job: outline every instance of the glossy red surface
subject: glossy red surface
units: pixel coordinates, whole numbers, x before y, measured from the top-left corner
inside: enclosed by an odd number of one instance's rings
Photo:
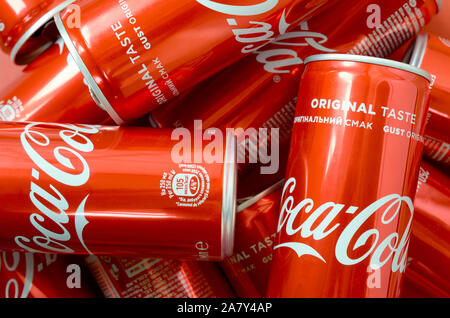
[[[412,138],[406,137],[412,133],[423,136],[429,99],[429,81],[423,77],[403,70],[369,63],[330,60],[311,62],[306,67],[301,80],[295,121],[281,206],[277,237],[267,295],[271,297],[399,297],[402,273],[406,265],[406,250],[413,213],[413,205],[423,144]],[[333,108],[327,109],[328,99],[350,101],[356,104],[355,110],[345,110],[333,101]],[[398,128],[399,135],[384,132],[385,127]],[[325,101],[324,108],[319,106],[321,98]],[[406,111],[411,114],[406,121]],[[384,114],[383,107],[390,108]],[[374,275],[379,278],[373,282]]]
[[[100,257],[88,256],[86,261],[106,298],[228,298],[235,297],[223,274],[215,263],[209,262],[195,262],[157,259],[135,259],[104,256]]]
[[[58,124],[0,123],[0,187],[2,191],[0,195],[4,202],[0,208],[2,219],[0,226],[0,248],[58,253],[99,254],[145,257],[186,258],[208,260],[220,260],[230,252],[234,235],[234,195],[236,185],[233,178],[235,163],[233,140],[230,135],[228,149],[216,149],[216,155],[221,162],[206,163],[204,159],[198,163],[186,164],[173,162],[171,152],[178,141],[171,139],[172,130],[141,128],[127,128]],[[202,146],[197,144],[184,149],[195,156],[203,154],[203,149],[209,145],[205,142]],[[225,154],[228,159],[223,163]]]
[[[108,124],[112,122],[108,114],[95,103],[90,94],[88,86],[83,81],[83,77],[77,66],[69,54],[67,49],[61,41],[49,49],[20,72],[16,72],[15,79],[0,88],[0,101],[4,101],[0,106],[0,120],[7,121],[31,121],[90,124]]]
[[[78,256],[73,256],[50,254],[41,254],[10,252],[0,252],[0,298],[93,298],[102,297],[101,292],[85,266],[82,258]],[[70,275],[76,271],[80,274],[79,279],[79,285],[75,287],[71,285],[69,287],[68,282],[77,284],[78,281],[70,279]],[[73,270],[75,264],[78,269]]]
[[[437,8],[434,0],[416,1],[417,12],[406,12],[406,8],[412,9],[403,0],[387,1],[365,1],[356,0],[339,2],[288,32],[284,33],[277,41],[259,50],[259,54],[252,54],[204,81],[187,93],[156,109],[151,113],[152,119],[159,127],[194,127],[194,120],[202,120],[203,128],[213,127],[254,128],[271,127],[280,128],[280,174],[284,173],[282,166],[286,164],[294,111],[300,78],[303,71],[303,60],[311,55],[325,52],[348,53],[353,52],[382,57],[387,57],[409,38],[418,32],[436,14]],[[367,25],[367,8],[369,4],[382,6],[379,19],[384,22],[398,11],[407,15],[395,24],[383,23],[383,29],[376,31]],[[257,184],[264,184],[252,193],[248,193],[249,187],[240,187],[241,196],[253,195],[271,185],[264,180],[267,176],[260,176]],[[252,174],[258,179],[259,169],[249,172],[255,164],[240,165],[240,175]],[[344,18],[335,23],[336,12],[348,12]],[[243,147],[244,133],[238,133],[238,144]],[[414,29],[409,21],[419,20],[418,29]],[[277,176],[271,183],[278,181],[282,176]],[[357,49],[366,46],[367,50]]]
[[[419,183],[415,200],[415,212],[408,255],[409,265],[406,271],[405,280],[420,285],[430,285],[439,287],[434,289],[434,295],[438,295],[441,297],[450,297],[450,244],[448,239],[450,236],[450,178],[427,162],[422,161],[419,176]]]
[[[117,123],[123,123],[140,117],[170,100],[251,52],[259,49],[273,39],[281,32],[290,29],[336,1],[324,0],[312,1],[302,0],[256,1],[242,0],[238,3],[230,0],[218,2],[207,0],[155,0],[147,1],[131,0],[112,3],[107,1],[85,0],[79,4],[83,13],[81,28],[64,28],[68,14],[62,13],[62,24],[59,28],[67,43],[73,43],[74,48],[111,107],[107,107],[109,113]]]
[[[239,176],[238,189],[237,194],[238,202],[242,202],[249,198],[253,198],[252,197],[268,188],[280,180],[283,179],[286,171],[287,159],[289,149],[286,149],[287,154],[282,152],[280,154],[280,164],[279,171],[274,174],[261,174],[260,167],[254,167],[253,169],[249,169],[248,173],[243,176]],[[286,157],[286,160],[283,158]]]
[[[419,66],[432,74],[436,76],[432,91],[430,103],[430,111],[431,115],[427,127],[426,134],[433,138],[439,139],[450,143],[450,137],[448,133],[448,127],[450,123],[450,113],[449,109],[450,99],[450,71],[442,65],[448,65],[450,62],[450,40],[428,34],[428,40],[427,45],[421,66]]]
[[[2,0],[0,3],[0,48],[5,52],[9,54],[18,43],[26,38],[26,42],[23,43],[15,56],[14,61],[19,64],[27,64],[44,50],[49,47],[55,39],[43,36],[39,33],[39,29],[52,20],[52,16],[66,7],[73,1],[67,0],[26,0],[14,1]]]
[[[12,62],[7,54],[1,51],[0,52],[0,69],[4,76],[2,76],[0,84],[0,90],[2,90],[6,87],[8,86],[21,76],[24,66],[20,66],[13,63]]]
[[[253,204],[243,210],[238,212],[236,218],[236,229],[235,250],[234,254],[223,261],[220,264],[231,284],[239,297],[248,298],[257,298],[264,297],[267,289],[268,279],[272,259],[273,245],[275,241],[276,227],[278,216],[282,184],[267,190],[263,197]]]
[[[419,176],[418,188],[414,203],[414,214],[410,242],[408,250],[408,263],[401,288],[401,297],[406,298],[441,297],[449,297],[450,289],[449,258],[449,244],[450,190],[449,177],[425,161],[422,161]],[[236,221],[236,243],[234,255],[220,263],[233,287],[240,297],[263,297],[266,292],[271,262],[266,263],[262,260],[272,259],[273,245],[264,244],[267,237],[276,232],[281,194],[281,188],[259,200],[253,205],[238,213]],[[259,253],[253,253],[255,248]]]

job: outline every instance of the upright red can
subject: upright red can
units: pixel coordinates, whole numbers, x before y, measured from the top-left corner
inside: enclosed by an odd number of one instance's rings
[[[54,46],[50,48],[26,67],[6,86],[0,89],[0,121],[29,121],[90,124],[105,124],[112,123],[109,115],[96,104],[92,98],[88,87],[83,80],[83,76],[73,60],[63,42],[59,40]]]
[[[413,205],[423,145],[423,139],[430,92],[430,75],[422,70],[400,62],[370,57],[332,54],[308,57],[306,68],[301,80],[297,108],[277,231],[277,236],[267,295],[271,297],[398,297],[402,275],[406,266],[406,256],[413,213]],[[379,280],[371,281],[375,275]]]
[[[11,56],[11,60],[18,64],[26,64],[32,60],[50,46],[55,39],[43,36],[39,33],[52,19],[54,15],[68,7],[68,6],[76,0],[26,0],[16,1],[0,0],[0,48]]]
[[[273,246],[276,234],[276,226],[278,215],[281,192],[283,181],[280,181],[257,195],[238,206],[238,212],[236,218],[236,234],[235,247],[233,255],[225,259],[220,264],[231,284],[239,297],[248,298],[257,298],[264,297],[267,289],[268,277],[272,260]]]
[[[93,298],[102,297],[101,292],[86,267],[81,257],[76,256],[50,254],[9,252],[4,251],[0,253],[0,298]],[[78,277],[71,277],[73,275]]]
[[[210,0],[156,0],[148,1],[132,0],[106,1],[86,0],[79,3],[83,16],[81,28],[67,28],[67,13],[55,17],[56,24],[71,53],[98,99],[117,124],[139,118],[244,56],[260,48],[275,39],[276,35],[290,26],[286,20],[295,25],[304,20],[336,0],[273,0],[257,1],[243,0],[238,2],[229,0],[218,2]]]
[[[156,259],[144,259],[113,257],[105,256],[97,257],[92,255],[86,258],[87,263],[104,294],[108,298],[230,298],[235,296],[216,263],[210,262],[196,262]]]
[[[2,221],[0,225],[0,245],[5,249],[13,249],[33,252],[117,255],[139,257],[156,257],[204,260],[220,260],[232,253],[234,233],[236,183],[235,138],[228,133],[222,147],[199,144],[195,138],[193,147],[189,135],[181,141],[172,140],[172,130],[141,128],[125,128],[62,124],[26,123],[6,123],[0,123],[0,176]],[[211,131],[204,132],[209,135],[213,133],[219,138],[220,131]],[[184,158],[175,157],[181,148]],[[209,151],[215,152],[212,158],[206,157]],[[180,147],[180,141],[189,144],[184,148]]]

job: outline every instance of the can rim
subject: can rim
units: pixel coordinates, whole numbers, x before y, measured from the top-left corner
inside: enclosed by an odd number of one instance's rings
[[[414,43],[414,48],[411,57],[409,61],[409,64],[416,67],[420,67],[422,65],[428,43],[428,37],[429,39],[428,33],[422,33],[417,36],[417,37]]]
[[[63,39],[72,57],[79,68],[85,79],[88,85],[91,94],[93,99],[100,108],[106,111],[113,120],[119,125],[124,124],[124,120],[118,115],[105,96],[98,85],[79,54],[74,45],[63,23],[59,11],[54,17],[55,23],[61,36]]]
[[[235,231],[236,207],[237,183],[237,165],[236,161],[237,153],[237,143],[236,136],[231,132],[227,132],[226,137],[226,146],[224,158],[223,188],[222,207],[221,244],[222,243],[221,253],[222,259],[230,256],[233,254]]]
[[[247,200],[240,204],[237,208],[237,213],[241,212],[254,204],[266,196],[274,192],[280,188],[281,188],[284,183],[284,179],[281,179],[281,180],[277,182],[271,186]]]
[[[305,59],[304,63],[305,65],[311,62],[322,61],[339,61],[358,62],[378,65],[385,66],[398,69],[412,73],[419,76],[423,77],[430,82],[431,80],[431,75],[424,70],[406,63],[375,57],[359,55],[345,54],[316,54],[318,55],[313,55]]]
[[[34,23],[31,27],[26,30],[13,47],[10,54],[11,61],[16,64],[16,57],[20,50],[26,42],[30,39],[32,35],[48,22],[51,21],[52,17],[59,13],[75,1],[76,0],[66,0],[66,1],[56,6],[47,12]]]

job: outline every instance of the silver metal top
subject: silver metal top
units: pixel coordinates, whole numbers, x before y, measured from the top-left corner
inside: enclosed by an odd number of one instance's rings
[[[428,34],[426,33],[422,33],[417,36],[417,37],[414,43],[414,46],[413,51],[411,57],[409,61],[409,64],[416,67],[420,67],[422,64],[426,49],[428,41]]]
[[[111,105],[103,93],[78,53],[63,23],[58,12],[54,17],[56,25],[72,57],[82,73],[89,87],[91,95],[96,96],[92,99],[104,110],[108,113],[113,120],[119,125],[123,124],[124,122],[116,112]]]
[[[16,59],[17,55],[24,44],[29,40],[32,35],[48,22],[52,19],[53,16],[57,14],[63,10],[76,0],[67,0],[46,13],[41,17],[27,30],[25,32],[19,39],[12,49],[10,57],[13,63],[16,63]]]
[[[431,81],[431,75],[424,70],[414,66],[404,63],[386,59],[381,58],[358,55],[344,54],[318,54],[309,57],[305,59],[305,65],[308,63],[318,61],[339,61],[358,62],[378,65],[390,67],[406,71],[423,77],[429,81]]]
[[[221,236],[222,246],[222,258],[228,257],[233,254],[235,231],[236,207],[237,183],[237,143],[236,136],[231,132],[227,132],[226,139],[226,146],[224,160],[223,196],[222,211],[222,232]]]
[[[284,182],[284,178],[276,183],[265,190],[254,196],[250,199],[247,200],[238,206],[237,211],[238,212],[240,212],[256,203],[256,202],[260,200],[266,196],[272,193],[283,186]]]

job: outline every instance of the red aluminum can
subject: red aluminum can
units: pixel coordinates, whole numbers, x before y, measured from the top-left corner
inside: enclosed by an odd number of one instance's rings
[[[0,91],[0,121],[30,121],[91,124],[107,124],[111,123],[109,115],[97,105],[92,98],[88,87],[83,80],[83,76],[62,41],[58,41],[54,46],[50,48],[30,64],[21,72],[16,75],[14,81],[8,81],[9,85],[3,87]]]
[[[442,66],[450,65],[450,40],[427,33],[422,33],[416,39],[410,62],[410,64],[422,68],[435,76],[435,80],[431,94],[429,117],[427,125],[426,134],[430,140],[426,147],[425,153],[427,157],[450,166],[450,155],[449,151],[450,143],[449,129],[450,123],[450,112],[449,108],[450,102],[450,72],[448,68]]]
[[[6,201],[1,206],[0,243],[2,248],[34,252],[115,255],[139,257],[158,257],[218,261],[231,254],[233,249],[236,184],[235,137],[229,133],[222,147],[211,147],[211,143],[199,143],[194,138],[194,145],[187,137],[181,141],[190,145],[179,149],[180,141],[172,140],[172,130],[144,128],[126,128],[63,124],[27,123],[6,123],[0,123],[0,176],[1,197]],[[183,161],[173,155],[178,149],[191,156]],[[213,158],[206,157],[208,149],[216,152]],[[218,139],[220,131],[209,130],[209,134],[214,133]]]
[[[415,211],[408,256],[409,260],[409,265],[406,271],[405,280],[419,286],[424,286],[429,285],[438,287],[433,289],[436,296],[445,297],[450,297],[450,244],[448,240],[450,236],[450,181],[449,177],[425,161],[422,161],[419,176],[419,182],[414,203]]]
[[[216,263],[208,262],[202,262],[155,259],[150,258],[146,259],[127,258],[103,256],[89,256],[85,260],[106,298],[233,298],[234,294],[225,278]]]
[[[350,53],[387,57],[403,43],[420,31],[439,10],[439,1],[431,0],[408,2],[403,0],[387,1],[355,1],[341,1],[296,27],[291,31],[283,33],[277,40],[203,82],[190,91],[164,106],[152,111],[150,119],[152,126],[168,128],[175,127],[199,128],[194,126],[194,120],[202,120],[203,128],[215,127],[268,128],[279,128],[280,160],[280,168],[286,163],[300,77],[304,67],[303,60],[311,55],[323,52]],[[374,29],[368,23],[367,8],[374,7],[383,8],[380,12],[380,27]],[[352,6],[352,14],[338,24],[335,23],[337,12],[346,12]],[[238,137],[238,150],[244,150],[248,137],[240,133]],[[240,165],[240,175],[247,175],[252,167]],[[283,170],[279,168],[279,172],[272,184],[283,177]],[[247,187],[239,187],[239,192],[249,190]],[[252,193],[253,195],[264,189],[264,187]]]
[[[26,0],[16,1],[0,0],[0,48],[10,55],[12,61],[18,64],[27,64],[44,51],[52,44],[55,39],[44,35],[49,33],[41,32],[53,18],[54,15],[68,7],[68,6],[76,0]]]
[[[408,263],[401,291],[401,297],[449,297],[449,276],[448,263],[450,246],[446,240],[449,236],[450,196],[450,186],[448,177],[426,162],[422,160],[419,175],[418,188],[414,202],[414,217],[408,255]],[[280,185],[275,185],[260,194],[243,202],[238,206],[236,220],[236,236],[235,253],[220,263],[234,289],[240,297],[263,297],[266,292],[271,262],[264,262],[272,258],[273,244],[263,244],[271,241],[271,236],[276,233],[277,221],[282,190]],[[242,181],[246,184],[246,178]]]
[[[0,252],[0,298],[92,298],[103,297],[91,275],[85,266],[81,257],[74,256],[50,254],[9,252]],[[71,277],[72,274],[80,277]]]
[[[406,255],[413,212],[413,204],[423,146],[423,136],[428,108],[431,76],[427,72],[404,63],[379,58],[340,54],[324,54],[309,57],[301,80],[295,120],[277,230],[277,236],[267,295],[271,297],[398,297],[403,273],[406,266]]]
[[[290,26],[305,20],[336,0],[320,0],[312,2],[308,0],[242,0],[238,2],[229,0],[218,2],[210,0],[158,0],[146,1],[132,0],[106,1],[86,0],[79,3],[83,17],[80,28],[67,28],[66,13],[55,17],[56,24],[71,53],[98,99],[114,120],[118,124],[139,118],[159,106],[176,97],[183,92],[244,56],[261,48]]]
[[[239,297],[248,298],[257,298],[264,297],[266,292],[272,257],[276,233],[276,225],[278,217],[280,199],[283,181],[280,181],[252,198],[244,202],[238,206],[236,220],[236,234],[234,254],[223,261],[220,264],[233,288]]]

